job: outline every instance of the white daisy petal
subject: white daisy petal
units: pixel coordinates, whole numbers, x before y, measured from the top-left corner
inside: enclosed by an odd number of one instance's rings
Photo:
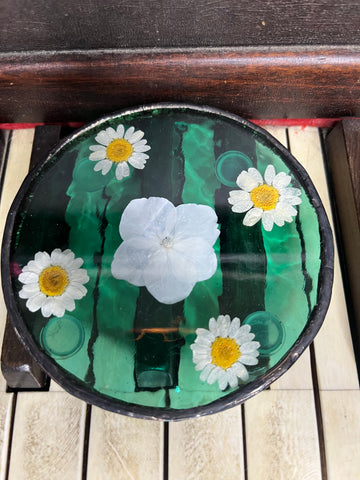
[[[117,138],[123,138],[125,130],[123,125],[121,124],[119,125],[118,126],[116,130]]]
[[[269,185],[272,185],[272,183],[276,175],[275,169],[273,165],[268,165],[266,169],[264,174],[264,178],[265,182]]]
[[[106,175],[110,170],[112,166],[112,162],[108,160],[100,160],[94,167],[94,171],[101,171],[103,175]]]
[[[200,375],[200,379],[203,381],[207,381],[209,374],[215,369],[215,365],[214,365],[210,363],[204,368]]]
[[[134,133],[135,131],[135,129],[132,125],[126,132],[124,136],[125,140],[128,140],[128,142]]]
[[[291,177],[284,172],[279,172],[277,175],[273,165],[268,165],[265,170],[264,177],[266,185],[260,189],[256,188],[263,184],[263,180],[259,171],[254,168],[250,168],[241,172],[236,181],[241,190],[238,191],[234,190],[230,192],[228,200],[234,213],[242,213],[247,212],[243,220],[243,224],[250,227],[254,225],[261,219],[263,226],[266,231],[271,231],[274,223],[278,226],[283,226],[285,221],[290,222],[295,215],[294,209],[290,210],[287,207],[301,204],[301,190],[290,186]],[[254,189],[257,189],[253,196],[252,193]]]
[[[38,294],[31,297],[27,300],[26,305],[28,309],[32,312],[35,312],[40,309],[45,302],[46,301],[46,297],[43,293],[39,292]]]
[[[246,381],[249,379],[249,375],[247,370],[245,366],[244,365],[239,363],[239,368],[237,372],[237,376],[243,381],[245,382]]]
[[[112,138],[110,138],[106,132],[107,131],[102,131],[98,133],[95,138],[96,142],[97,142],[104,146],[108,146],[112,140]]]
[[[263,213],[263,210],[259,208],[252,208],[252,209],[248,211],[243,220],[243,224],[247,226],[252,226],[256,224],[261,218]]]
[[[140,141],[143,137],[144,136],[144,132],[140,130],[136,131],[128,138],[128,140],[135,148],[135,144]]]
[[[271,231],[273,227],[274,221],[273,211],[271,210],[269,211],[267,211],[263,212],[262,217],[262,224],[265,230],[267,231]]]
[[[146,158],[142,159],[133,155],[128,159],[128,163],[134,167],[135,168],[139,169],[143,169],[144,168],[146,163]]]
[[[241,363],[245,364],[246,365],[256,365],[258,364],[258,360],[255,356],[251,355],[245,355],[245,354],[241,356]]]
[[[259,171],[255,168],[252,167],[248,169],[248,171],[249,175],[256,181],[257,185],[259,185],[263,184],[263,178]]]
[[[105,155],[106,151],[106,147],[102,145],[92,145],[88,148],[92,151],[95,152],[101,151],[104,152]]]
[[[194,343],[190,347],[193,351],[193,360],[196,371],[201,371],[200,380],[206,382],[210,385],[218,381],[218,385],[221,390],[224,390],[229,384],[231,388],[237,388],[238,384],[238,378],[245,382],[249,379],[249,374],[245,365],[252,366],[258,364],[258,359],[260,343],[253,340],[254,336],[249,325],[240,326],[240,318],[236,317],[231,320],[229,315],[219,315],[217,319],[213,318],[209,319],[209,330],[202,328],[196,330],[197,337]],[[209,343],[210,336],[213,336],[213,341]],[[201,342],[203,338],[207,338],[205,342]]]
[[[106,130],[106,133],[111,140],[115,139],[117,137],[117,133],[116,132],[112,127],[108,127]]]
[[[238,177],[237,178],[236,182],[239,187],[243,190],[247,192],[249,192],[255,188],[259,185],[259,183],[255,177],[247,172],[248,171],[242,171]],[[261,178],[261,182],[262,184],[262,180]]]
[[[95,136],[95,140],[100,145],[91,145],[89,148],[91,152],[89,156],[90,161],[98,162],[93,169],[97,172],[100,171],[104,176],[109,172],[113,163],[116,163],[115,176],[119,181],[130,174],[129,164],[136,169],[143,169],[149,156],[145,152],[152,148],[147,144],[147,140],[143,138],[144,134],[141,130],[135,130],[134,126],[129,127],[126,131],[123,125],[119,124],[116,128],[108,127],[100,132]],[[117,144],[114,144],[116,152],[108,153],[107,148],[114,140],[125,139],[132,147],[132,153],[128,156],[125,154],[123,159],[121,153],[116,153]]]
[[[125,177],[129,176],[130,171],[127,162],[122,162],[118,164],[116,168],[115,175],[118,180],[120,180]]]
[[[24,284],[19,293],[20,298],[27,299],[26,306],[31,312],[35,312],[40,309],[44,317],[49,317],[53,315],[60,317],[64,316],[65,310],[71,311],[75,309],[75,300],[80,299],[86,295],[87,291],[83,284],[87,282],[89,278],[85,269],[78,269],[83,263],[82,258],[76,258],[73,252],[69,249],[62,251],[59,249],[54,249],[50,255],[46,252],[37,252],[33,260],[29,261],[18,278],[20,282]],[[55,277],[57,280],[62,274],[65,282],[54,281]],[[32,271],[27,271],[30,267]]]
[[[94,152],[89,155],[89,159],[92,161],[97,161],[102,160],[106,158],[106,152],[104,151],[99,151],[101,150]]]
[[[138,145],[136,144],[132,147],[134,148],[134,152],[139,153],[145,152],[151,149],[151,147],[150,146],[145,144],[146,145]]]
[[[291,181],[291,177],[284,172],[279,172],[275,177],[272,183],[272,186],[278,190],[289,185]]]

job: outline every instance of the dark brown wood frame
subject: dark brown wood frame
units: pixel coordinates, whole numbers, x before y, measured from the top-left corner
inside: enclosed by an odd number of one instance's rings
[[[185,102],[219,107],[247,118],[302,118],[360,116],[360,46],[328,47],[302,47],[258,47],[194,49],[153,49],[4,53],[0,55],[0,122],[43,122],[88,121],[121,108],[158,101]]]

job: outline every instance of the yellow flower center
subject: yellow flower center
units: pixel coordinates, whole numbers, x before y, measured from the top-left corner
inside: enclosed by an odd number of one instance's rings
[[[231,367],[241,356],[241,352],[239,346],[235,340],[229,337],[216,337],[212,344],[211,351],[212,363],[224,369]]]
[[[48,296],[58,296],[63,294],[69,282],[66,271],[62,268],[58,266],[51,266],[44,269],[39,276],[39,285],[41,292]]]
[[[270,210],[274,209],[276,205],[279,198],[279,193],[277,189],[271,186],[265,184],[257,187],[253,189],[250,193],[250,197],[255,207],[260,208],[263,210]]]
[[[106,157],[113,162],[117,163],[126,161],[131,155],[133,151],[133,147],[128,141],[123,138],[119,139],[115,139],[107,146],[106,153]]]

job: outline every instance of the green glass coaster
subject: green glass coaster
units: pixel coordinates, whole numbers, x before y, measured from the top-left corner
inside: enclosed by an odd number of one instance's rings
[[[324,318],[331,294],[333,265],[332,233],[319,197],[307,173],[281,144],[259,127],[234,115],[212,108],[178,104],[159,104],[125,110],[100,119],[65,138],[25,180],[10,210],[4,235],[2,267],[3,291],[11,319],[26,346],[44,370],[64,388],[85,401],[113,411],[143,418],[180,419],[217,412],[242,402],[266,387],[290,367],[315,336]]]
[[[53,357],[59,359],[64,359],[72,356],[78,352],[84,343],[84,330],[82,326],[76,318],[70,315],[66,315],[61,318],[53,317],[49,320],[46,326],[41,330],[41,343],[46,351]]]

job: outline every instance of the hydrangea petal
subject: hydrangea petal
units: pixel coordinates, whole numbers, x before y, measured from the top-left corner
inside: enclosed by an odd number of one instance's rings
[[[208,242],[211,246],[214,244],[220,233],[217,222],[218,220],[217,216],[213,208],[205,205],[191,204],[183,204],[176,207],[177,215],[177,222],[174,230],[174,234],[178,240],[182,241],[184,239],[188,237],[192,238],[197,237]]]
[[[150,197],[149,199],[143,198],[132,200],[125,209],[122,216],[120,224],[120,234],[124,241],[138,236],[153,237],[158,238],[160,243],[160,238],[167,236],[174,227],[177,217],[177,213],[173,204],[165,198],[157,197]]]

